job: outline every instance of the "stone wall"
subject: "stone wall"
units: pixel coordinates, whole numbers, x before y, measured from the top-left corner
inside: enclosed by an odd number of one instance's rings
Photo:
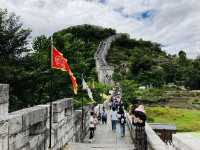
[[[10,113],[5,112],[4,114],[0,115],[0,150],[47,150],[49,145],[49,137],[50,133],[49,126],[49,114],[50,110],[49,104],[44,105],[40,105],[24,109]],[[65,99],[58,100],[53,102],[52,113],[52,125],[51,136],[52,150],[56,150],[62,148],[66,144],[70,142],[76,141],[80,142],[87,132],[88,128],[89,107],[84,107],[84,128],[83,126],[84,131],[82,131],[82,123],[81,121],[82,111],[73,110],[73,98],[63,98]],[[8,86],[5,88],[1,88],[0,91],[2,98],[4,94],[7,99],[8,92],[5,90],[8,90]]]
[[[9,92],[9,85],[7,84],[0,84],[0,115],[4,115],[8,113],[8,106]]]
[[[178,133],[173,135],[173,146],[174,146],[176,150],[199,150],[200,148],[200,138],[198,134],[198,131],[197,133],[193,132],[184,132],[186,133],[182,132],[184,133]]]
[[[104,83],[108,84],[112,84],[113,82],[112,77],[114,70],[114,68],[108,65],[106,61],[106,57],[109,49],[110,49],[111,45],[112,42],[121,36],[121,34],[117,34],[112,36],[111,36],[103,41],[101,42],[100,43],[98,47],[94,57],[96,62],[96,69],[98,76],[98,81]]]

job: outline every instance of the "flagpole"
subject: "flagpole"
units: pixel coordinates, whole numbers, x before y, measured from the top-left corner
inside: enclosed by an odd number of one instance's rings
[[[51,140],[52,138],[51,137],[52,133],[51,135],[52,125],[52,69],[50,69],[50,101],[49,105],[50,103],[49,107],[49,111],[50,109],[49,114],[49,118],[50,116],[49,121],[49,148],[51,148],[51,142],[52,144]],[[53,44],[53,34],[51,37],[51,45],[50,60],[50,65],[52,65],[52,58]]]
[[[85,113],[83,112],[83,95],[82,95],[82,102],[81,105],[82,105],[82,134],[83,134],[83,130],[85,129],[83,127],[84,122],[83,121],[84,114],[83,113]],[[83,81],[83,73],[82,73],[82,81]],[[82,89],[84,93],[84,90],[83,87],[82,87]],[[84,136],[82,137],[82,140]],[[82,86],[83,86],[83,85]]]

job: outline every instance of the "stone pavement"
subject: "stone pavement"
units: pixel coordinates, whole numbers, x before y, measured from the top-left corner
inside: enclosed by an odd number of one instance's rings
[[[128,129],[127,125],[126,128],[126,133],[125,137],[121,137],[120,132],[120,126],[121,125],[117,124],[117,128],[116,132],[112,131],[111,127],[110,114],[108,116],[108,121],[107,125],[98,124],[97,129],[95,132],[94,142],[90,143],[89,144],[89,140],[88,135],[85,139],[84,143],[73,143],[67,146],[64,150],[133,150],[134,146],[131,139]]]

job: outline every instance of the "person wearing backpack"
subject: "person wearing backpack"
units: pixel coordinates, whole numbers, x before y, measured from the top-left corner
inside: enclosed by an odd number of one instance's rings
[[[111,105],[111,111],[113,108],[116,109],[116,104],[114,100]]]
[[[125,135],[125,128],[126,120],[125,113],[122,113],[120,116],[119,123],[120,121],[120,125],[121,137],[124,137]]]
[[[102,124],[107,124],[107,111],[106,113],[105,109],[104,107],[102,114],[101,119],[102,117]]]

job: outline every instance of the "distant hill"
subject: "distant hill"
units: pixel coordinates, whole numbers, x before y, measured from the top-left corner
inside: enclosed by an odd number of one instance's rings
[[[195,76],[192,72],[199,73],[200,62],[199,59],[191,60],[187,59],[186,54],[183,50],[179,52],[178,56],[174,55],[167,54],[166,52],[161,49],[160,44],[142,40],[130,39],[128,35],[124,34],[125,35],[113,42],[111,48],[108,53],[107,60],[109,64],[115,67],[114,79],[118,81],[123,80],[133,80],[137,81],[141,85],[155,87],[160,87],[165,84],[172,83],[179,85],[182,85],[188,88],[193,89],[200,89],[200,76],[196,74]]]

